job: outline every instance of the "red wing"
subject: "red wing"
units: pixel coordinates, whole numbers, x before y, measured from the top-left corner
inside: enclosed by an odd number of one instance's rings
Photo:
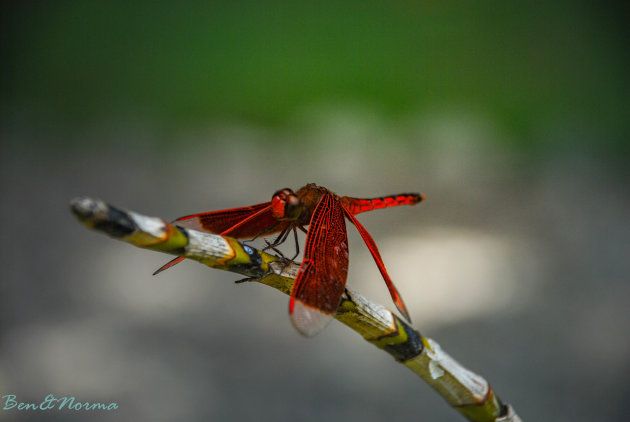
[[[411,322],[408,312],[400,294],[397,290],[387,272],[375,242],[367,231],[344,205],[341,205],[346,216],[356,227],[361,235],[373,257],[385,281],[393,301],[395,305],[407,321]]]
[[[268,202],[246,207],[215,211],[190,215],[178,218],[173,223],[186,228],[205,231],[212,233],[239,238],[253,238],[257,236],[280,232],[290,224],[287,222],[280,222],[274,218],[271,212],[271,202]],[[177,264],[186,258],[180,256],[168,262],[153,273],[155,275]]]
[[[197,230],[201,230],[216,234],[227,235],[237,238],[252,238],[264,232],[269,234],[282,231],[278,222],[272,215],[270,206],[272,202],[268,202],[246,207],[200,213],[181,217],[175,220],[174,223],[183,227]]]
[[[296,329],[305,336],[313,336],[323,328],[331,319],[338,307],[345,288],[348,269],[348,245],[345,224],[344,213],[337,198],[329,193],[325,193],[321,198],[313,213],[308,230],[304,257],[291,292],[290,309],[291,320]]]

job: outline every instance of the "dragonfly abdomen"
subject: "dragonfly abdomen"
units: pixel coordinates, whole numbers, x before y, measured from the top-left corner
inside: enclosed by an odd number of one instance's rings
[[[404,193],[402,194],[391,195],[377,198],[357,198],[345,197],[341,198],[343,203],[348,207],[351,212],[355,215],[359,213],[377,209],[403,205],[414,205],[424,199],[424,196],[417,193]]]

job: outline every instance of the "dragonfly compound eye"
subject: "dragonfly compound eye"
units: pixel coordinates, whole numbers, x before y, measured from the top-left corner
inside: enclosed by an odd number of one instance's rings
[[[291,193],[291,194],[287,196],[286,200],[285,209],[285,218],[289,220],[297,220],[300,215],[302,210],[301,201],[295,193]]]
[[[276,192],[272,197],[271,206],[272,215],[277,219],[282,221],[291,220],[295,220],[300,213],[300,199],[291,189],[286,188]]]

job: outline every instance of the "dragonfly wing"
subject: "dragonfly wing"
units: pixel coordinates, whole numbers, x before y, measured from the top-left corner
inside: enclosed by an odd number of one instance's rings
[[[178,218],[173,223],[186,228],[205,231],[216,234],[227,235],[237,238],[250,238],[259,235],[263,232],[268,233],[275,233],[280,231],[278,222],[271,213],[271,202],[266,202],[252,206],[208,212],[190,215]]]
[[[337,309],[344,291],[348,269],[348,245],[345,224],[344,213],[337,198],[329,193],[325,193],[321,198],[312,215],[307,236],[303,260],[291,292],[290,306],[289,310],[292,322],[296,329],[302,334],[309,337],[314,335],[318,332],[331,320]]]
[[[172,267],[185,259],[185,257],[183,256],[178,256],[165,264],[161,267],[156,270],[152,275],[156,275],[163,271]]]
[[[189,229],[200,230],[212,233],[239,238],[252,238],[260,235],[271,234],[279,232],[285,229],[289,223],[276,220],[271,213],[271,202],[267,202],[251,206],[196,214],[185,216],[177,219],[172,223]],[[172,267],[186,258],[178,256],[161,267],[152,274],[155,275],[167,269]]]
[[[395,305],[407,321],[411,322],[407,309],[402,299],[393,282],[387,272],[377,247],[371,236],[367,231],[354,216],[350,210],[343,205],[341,205],[346,217],[355,225],[366,244],[374,259],[385,281],[393,301]]]

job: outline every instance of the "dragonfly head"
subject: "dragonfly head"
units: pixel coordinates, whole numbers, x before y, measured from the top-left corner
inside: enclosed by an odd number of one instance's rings
[[[285,188],[274,193],[271,202],[271,208],[273,217],[281,221],[294,221],[299,217],[302,210],[301,201],[300,199],[291,189]]]

